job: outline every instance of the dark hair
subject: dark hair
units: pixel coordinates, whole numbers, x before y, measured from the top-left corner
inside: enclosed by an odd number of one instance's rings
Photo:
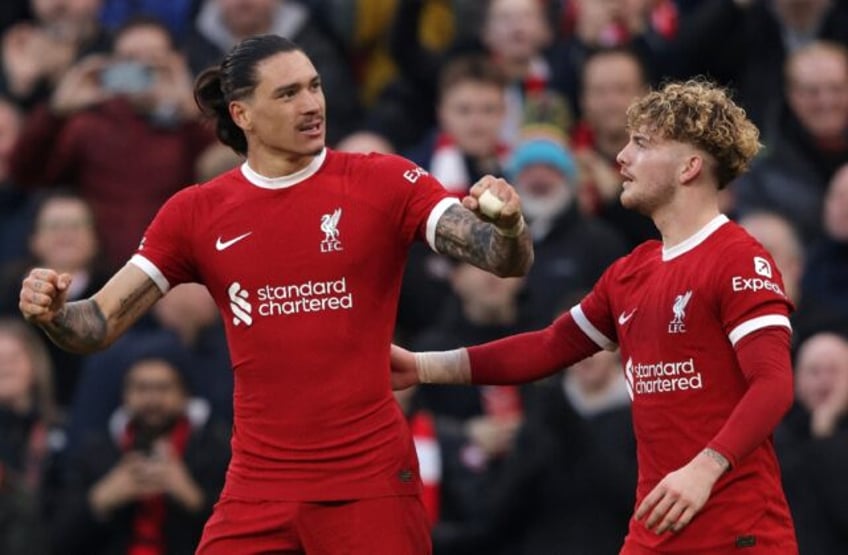
[[[441,101],[447,92],[460,84],[471,82],[488,84],[498,88],[504,88],[508,82],[506,76],[496,64],[484,56],[473,54],[456,57],[449,61],[440,72],[438,83],[438,96]]]
[[[244,133],[233,120],[229,112],[229,102],[251,95],[257,84],[256,66],[265,59],[279,53],[301,51],[300,47],[288,39],[275,35],[259,35],[245,39],[231,49],[219,66],[214,66],[203,71],[196,79],[194,90],[194,98],[202,113],[216,121],[216,133],[220,141],[242,155],[247,154],[247,140]]]
[[[160,18],[150,15],[141,14],[133,16],[128,19],[119,26],[112,34],[112,41],[113,45],[126,33],[132,30],[149,27],[157,29],[165,35],[168,41],[170,49],[177,49],[177,41],[172,31]]]

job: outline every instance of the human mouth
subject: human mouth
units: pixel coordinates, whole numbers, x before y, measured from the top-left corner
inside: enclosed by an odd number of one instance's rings
[[[323,132],[323,120],[314,120],[309,122],[302,124],[297,128],[299,132],[304,134],[310,137],[320,137]]]

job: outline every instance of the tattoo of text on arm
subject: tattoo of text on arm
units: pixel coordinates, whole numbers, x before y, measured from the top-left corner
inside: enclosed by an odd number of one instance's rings
[[[497,232],[493,224],[482,221],[470,211],[460,205],[453,205],[444,212],[436,225],[435,240],[437,251],[464,261],[503,277],[525,275],[533,262],[533,251],[532,240],[527,228],[516,237],[508,237]]]

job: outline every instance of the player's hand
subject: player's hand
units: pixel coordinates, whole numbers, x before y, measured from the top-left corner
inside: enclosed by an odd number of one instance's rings
[[[718,462],[701,452],[685,466],[665,476],[640,504],[635,514],[636,519],[644,522],[645,526],[657,534],[661,534],[667,531],[680,532],[703,507],[709,498],[713,485],[727,468],[721,466]]]
[[[515,229],[522,217],[520,198],[517,192],[508,182],[501,178],[496,178],[490,175],[486,175],[474,184],[469,191],[468,195],[462,199],[463,206],[473,211],[482,219],[490,221],[500,228],[507,230]],[[483,193],[488,190],[504,203],[498,216],[493,218],[487,216],[482,213],[479,200]]]
[[[393,390],[402,390],[411,387],[420,383],[414,354],[411,352],[396,345],[392,344],[390,353],[391,369],[391,384]]]
[[[23,281],[19,301],[19,308],[23,316],[27,321],[37,324],[46,324],[53,320],[58,312],[64,307],[72,277],[66,273],[60,274],[50,269],[34,268]]]

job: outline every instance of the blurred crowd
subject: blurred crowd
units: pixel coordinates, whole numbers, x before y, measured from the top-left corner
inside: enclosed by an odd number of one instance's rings
[[[621,207],[616,153],[628,142],[624,112],[632,99],[666,80],[703,75],[727,85],[760,129],[765,148],[748,173],[727,189],[723,209],[772,252],[793,304],[796,403],[774,437],[803,555],[848,554],[848,0],[4,0],[0,6],[0,554],[190,554],[223,483],[229,452],[233,379],[218,309],[202,285],[176,287],[129,334],[104,353],[83,357],[61,352],[20,319],[16,308],[21,279],[31,267],[42,266],[73,274],[70,299],[89,297],[128,259],[159,206],[174,192],[241,163],[200,118],[192,97],[193,78],[246,36],[276,32],[301,45],[321,73],[328,106],[328,144],[337,150],[398,153],[417,162],[459,197],[483,174],[503,175],[518,189],[534,240],[536,262],[526,278],[501,279],[417,247],[410,255],[397,321],[397,342],[418,350],[454,348],[544,326],[586,294],[609,263],[657,233],[650,221]],[[397,395],[416,438],[436,554],[538,555],[618,553],[633,508],[636,465],[627,391],[617,356],[603,352],[547,380],[522,387],[421,387]]]

